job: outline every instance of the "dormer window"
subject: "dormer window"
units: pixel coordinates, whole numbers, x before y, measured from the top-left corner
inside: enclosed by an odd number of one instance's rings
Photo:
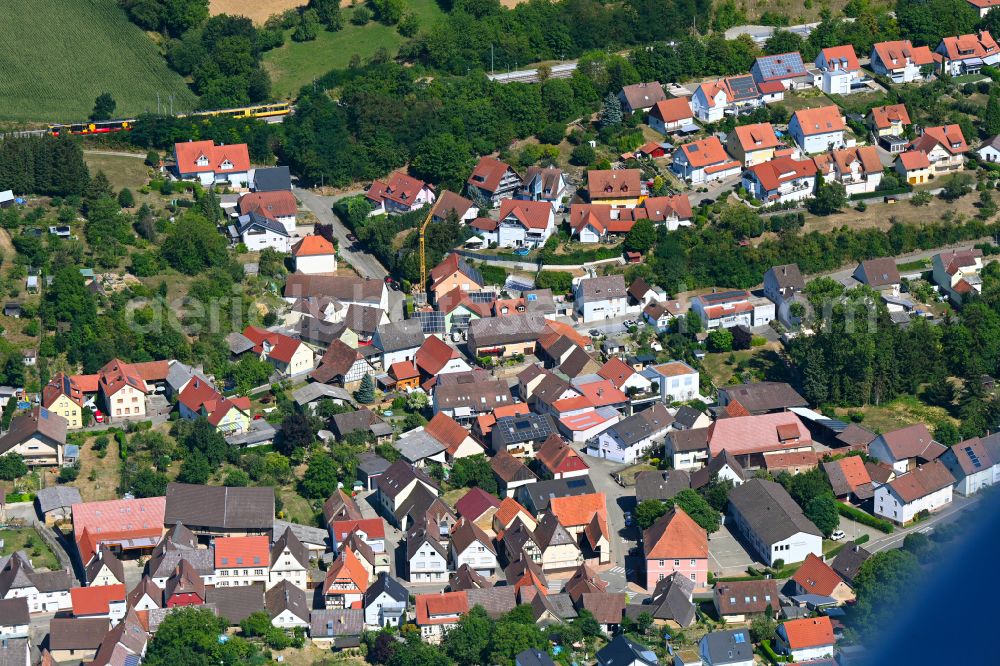
[[[207,155],[202,154],[197,158],[196,162],[197,166],[208,166],[209,162]]]
[[[221,163],[220,168],[222,170],[232,170],[234,167],[232,162],[227,159]]]

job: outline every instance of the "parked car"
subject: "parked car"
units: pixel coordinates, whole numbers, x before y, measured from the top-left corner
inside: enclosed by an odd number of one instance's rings
[[[843,540],[846,536],[845,532],[841,530],[835,530],[831,535],[831,540],[836,541]]]
[[[590,329],[589,334],[592,338],[596,338],[601,336],[602,334],[600,330],[596,329]]]
[[[624,519],[626,527],[631,527],[633,522],[632,514],[629,512],[625,512],[624,515]]]
[[[351,243],[354,243],[358,241],[357,237],[352,233],[348,233],[346,237]]]

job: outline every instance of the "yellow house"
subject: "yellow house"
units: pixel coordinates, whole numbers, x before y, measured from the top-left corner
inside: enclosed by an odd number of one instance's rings
[[[775,133],[771,123],[758,123],[736,127],[727,137],[727,148],[729,153],[746,167],[757,165],[772,160],[778,147],[782,145]]]
[[[599,203],[617,207],[634,208],[640,204],[646,197],[641,177],[641,169],[623,169],[621,170],[592,170],[587,173],[587,191],[591,203]]]
[[[900,175],[904,177],[909,184],[914,185],[921,184],[929,181],[932,172],[930,162],[926,154],[920,151],[907,151],[897,155],[895,161],[895,169]]]
[[[905,104],[896,104],[872,108],[868,116],[867,121],[869,128],[877,137],[890,136],[897,136],[902,137],[911,123]]]
[[[249,406],[249,400],[245,398],[223,400],[208,416],[208,421],[224,434],[240,433],[248,431],[250,426]],[[246,404],[241,405],[240,402],[245,400]]]
[[[261,360],[265,360],[274,365],[277,371],[286,376],[293,376],[313,370],[315,366],[315,356],[311,349],[300,341],[285,335],[250,326],[243,331],[243,335],[255,344],[254,351],[260,355]]]
[[[83,425],[82,414],[84,395],[80,387],[70,376],[59,372],[44,388],[42,394],[42,404],[49,412],[53,412],[63,417],[67,422],[67,429],[80,429]]]

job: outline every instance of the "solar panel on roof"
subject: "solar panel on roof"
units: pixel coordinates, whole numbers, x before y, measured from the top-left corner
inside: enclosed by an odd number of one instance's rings
[[[752,76],[746,76],[734,77],[727,80],[729,86],[737,99],[743,99],[757,96],[758,92],[756,84]]]
[[[445,333],[445,322],[444,313],[436,311],[420,311],[413,314],[420,322],[423,334]]]
[[[746,635],[741,632],[734,634],[734,642],[738,644],[742,644],[746,642]]]
[[[798,53],[788,53],[778,55],[764,56],[757,59],[758,68],[763,78],[768,79],[803,73],[804,68],[801,57]]]
[[[478,292],[468,292],[467,295],[473,303],[490,303],[496,300],[496,292],[480,291]]]

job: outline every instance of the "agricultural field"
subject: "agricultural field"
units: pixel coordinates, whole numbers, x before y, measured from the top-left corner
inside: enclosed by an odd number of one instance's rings
[[[307,4],[307,0],[255,0],[251,2],[244,0],[209,0],[209,10],[211,15],[224,14],[244,16],[251,19],[256,24],[263,24],[269,17]]]
[[[332,70],[346,68],[355,54],[363,61],[370,58],[381,49],[386,49],[390,56],[394,56],[405,39],[397,31],[395,26],[388,26],[372,21],[361,27],[348,22],[352,9],[346,8],[343,12],[345,19],[344,27],[338,32],[319,31],[316,40],[308,42],[295,42],[291,40],[291,30],[286,35],[285,44],[281,47],[268,52],[264,56],[264,65],[272,78],[272,96],[277,99],[294,97],[301,87]],[[406,7],[419,17],[421,28],[425,28],[444,15],[436,0],[409,0]]]
[[[169,69],[152,40],[127,19],[115,0],[33,0],[24,11],[7,11],[0,25],[0,121],[71,122],[85,119],[93,108],[95,98],[103,92],[111,92],[118,104],[116,115],[132,115],[156,109],[157,93],[164,99],[174,94],[174,110],[193,110],[197,100],[181,77]]]

